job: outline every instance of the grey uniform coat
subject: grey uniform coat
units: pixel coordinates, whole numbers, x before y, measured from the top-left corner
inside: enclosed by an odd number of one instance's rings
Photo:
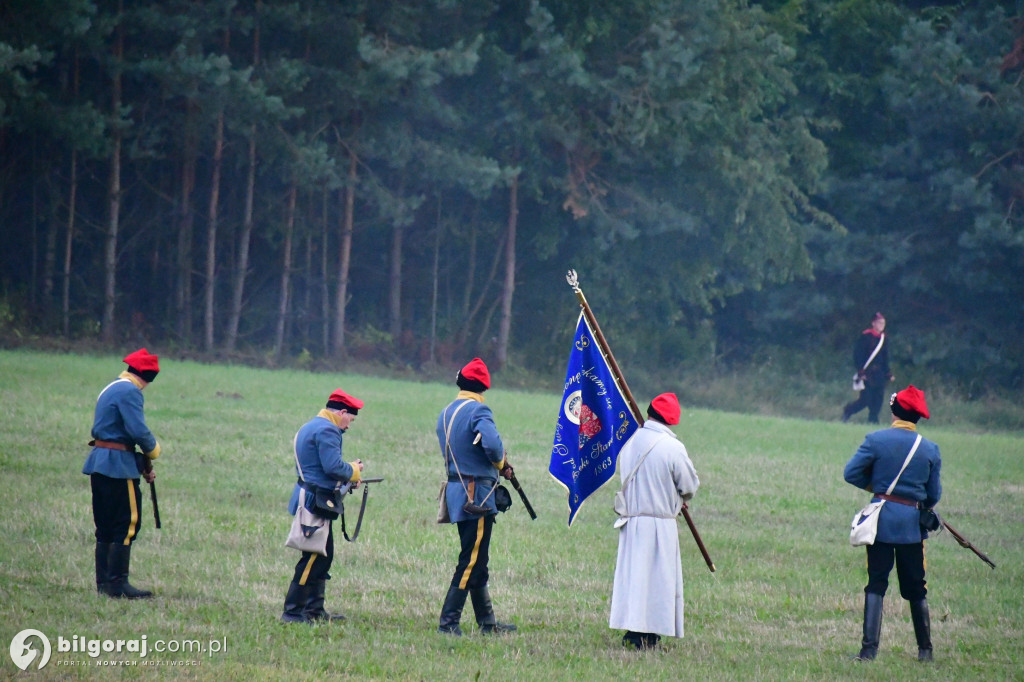
[[[684,630],[683,585],[677,523],[676,518],[684,501],[691,498],[699,486],[699,480],[684,446],[666,425],[648,420],[621,450],[618,460],[621,481],[627,478],[645,452],[651,450],[624,491],[628,520],[619,530],[618,551],[614,579],[609,624],[611,628],[682,638]]]

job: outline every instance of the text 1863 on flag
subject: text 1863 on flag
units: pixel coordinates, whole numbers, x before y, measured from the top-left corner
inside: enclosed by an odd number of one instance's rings
[[[583,501],[613,476],[619,451],[638,428],[637,424],[585,317],[581,312],[578,320],[565,380],[563,396],[557,420],[549,471],[568,491],[570,527]]]

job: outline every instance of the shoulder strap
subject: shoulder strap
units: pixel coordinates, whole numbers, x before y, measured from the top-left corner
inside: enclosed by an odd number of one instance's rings
[[[885,334],[881,333],[879,341],[873,351],[868,358],[863,367],[862,371],[866,370],[871,363],[874,359],[881,349],[884,343],[885,339]]]
[[[910,451],[896,477],[889,486],[885,494],[890,496],[898,480],[914,455],[922,439],[922,435],[918,434]]]
[[[293,455],[295,459],[297,471],[299,476],[300,480],[305,481],[301,466],[299,460],[297,452],[297,441],[298,431],[293,438]]]
[[[131,383],[129,379],[118,378],[113,381],[105,387],[97,396],[97,400],[110,388],[116,384],[127,381]]]
[[[641,456],[633,469],[624,481],[623,481],[621,490],[624,490],[633,479],[639,468],[647,456],[653,449],[656,445],[666,438],[668,436],[660,435]]]
[[[445,475],[448,476],[447,468],[449,455],[451,456],[451,460],[454,465],[461,484],[468,498],[469,494],[468,488],[464,481],[456,459],[450,448],[450,434],[455,418],[460,410],[472,400],[466,398],[455,410],[452,414],[451,419],[445,423],[445,449],[444,453],[445,463]],[[451,403],[445,411],[445,415],[451,406]]]

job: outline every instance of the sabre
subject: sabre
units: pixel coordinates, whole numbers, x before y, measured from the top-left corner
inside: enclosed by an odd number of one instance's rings
[[[575,293],[586,318],[590,325],[601,350],[608,362],[615,379],[621,388],[639,425],[643,426],[644,418],[636,403],[617,363],[590,307],[579,285],[576,270],[569,270],[566,276],[567,281]],[[681,511],[710,571],[715,572],[716,568],[690,515],[685,503]]]

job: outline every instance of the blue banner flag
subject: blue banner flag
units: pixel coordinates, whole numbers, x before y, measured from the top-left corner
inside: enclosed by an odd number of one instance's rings
[[[560,405],[549,469],[552,476],[567,489],[570,526],[584,501],[614,475],[619,451],[639,427],[583,313],[578,320],[565,380],[563,397]]]

